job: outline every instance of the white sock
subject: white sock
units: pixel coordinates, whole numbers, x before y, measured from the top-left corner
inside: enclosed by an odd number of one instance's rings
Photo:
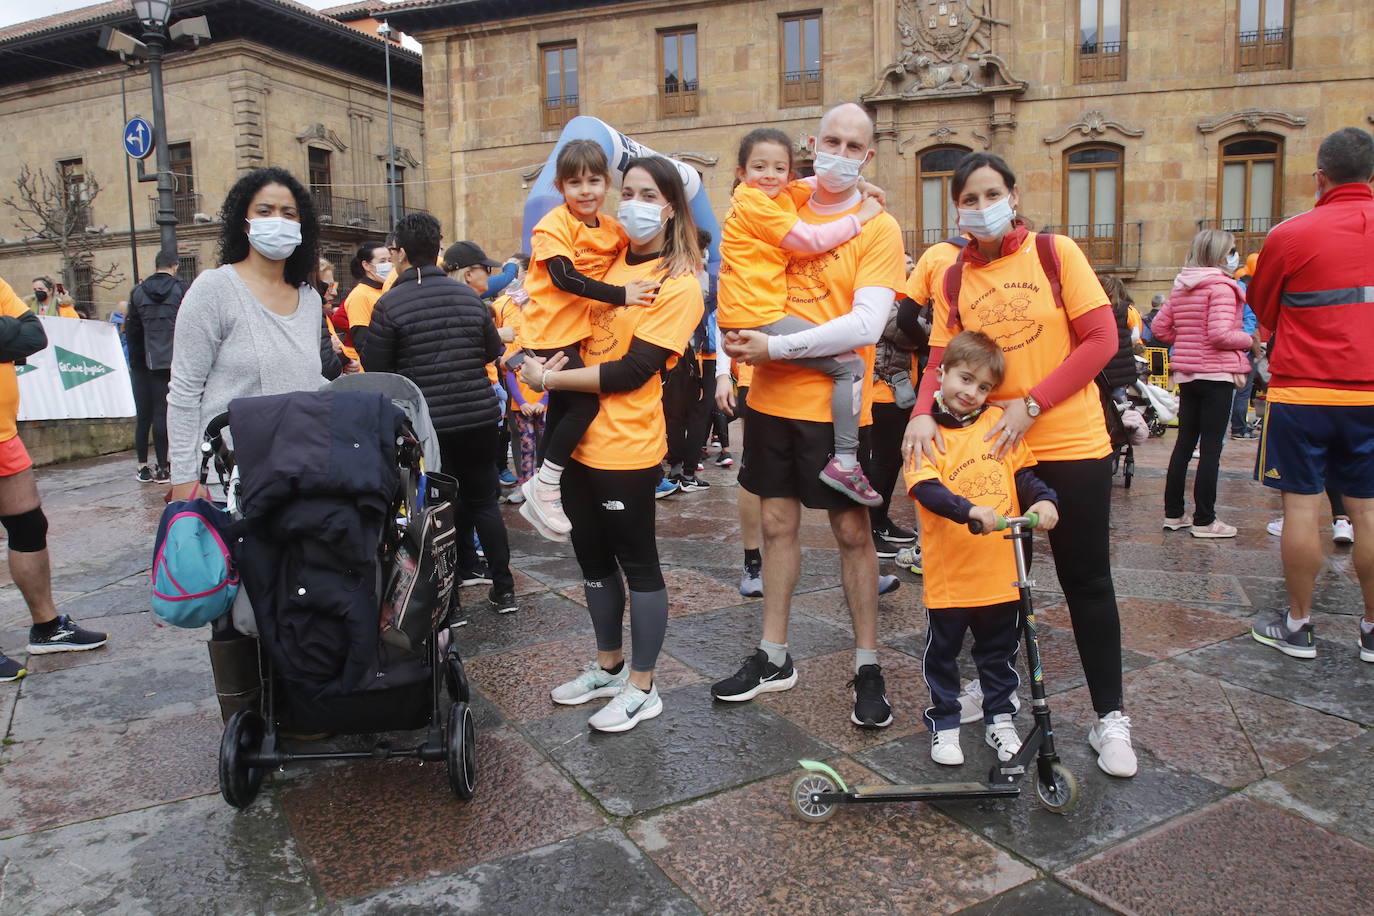
[[[765,651],[771,664],[780,667],[785,663],[788,653],[788,648],[787,644],[777,644],[762,639],[759,644],[759,648]]]
[[[1292,618],[1291,611],[1286,617],[1286,626],[1290,633],[1296,633],[1310,622],[1310,616],[1305,618],[1299,619]]]
[[[1360,621],[1361,632],[1366,634],[1374,631],[1374,622],[1363,620]]]
[[[859,465],[857,453],[851,452],[846,453],[836,453],[835,458],[841,468],[847,470],[851,470]]]
[[[564,468],[547,460],[540,467],[537,475],[540,482],[550,486],[559,486],[561,482],[561,478]]]
[[[877,665],[878,661],[876,649],[855,649],[855,673],[857,674],[861,666],[868,665]]]

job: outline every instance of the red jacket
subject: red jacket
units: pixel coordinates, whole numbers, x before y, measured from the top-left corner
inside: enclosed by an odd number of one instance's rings
[[[1250,367],[1243,351],[1251,347],[1251,336],[1242,330],[1242,310],[1244,295],[1238,284],[1218,268],[1184,267],[1177,277],[1169,298],[1151,324],[1152,335],[1161,341],[1174,344],[1169,362],[1172,369],[1189,373],[1247,373]]]
[[[1262,325],[1274,331],[1276,339],[1270,362],[1272,387],[1300,386],[1374,392],[1374,192],[1367,184],[1349,183],[1330,188],[1312,210],[1285,221],[1272,229],[1262,248],[1248,292],[1249,301]]]

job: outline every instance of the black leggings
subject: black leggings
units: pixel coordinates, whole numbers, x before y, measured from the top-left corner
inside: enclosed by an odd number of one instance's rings
[[[1236,388],[1230,381],[1196,380],[1182,383],[1179,388],[1178,434],[1168,468],[1165,489],[1165,515],[1169,518],[1180,518],[1184,513],[1184,493],[1187,474],[1194,448],[1198,448],[1200,455],[1194,481],[1194,507],[1193,524],[1200,526],[1210,525],[1215,519],[1215,506],[1222,446]]]
[[[872,423],[868,436],[868,449],[861,446],[859,454],[860,463],[872,486],[883,498],[882,506],[870,507],[871,526],[876,530],[887,525],[892,493],[898,479],[902,464],[901,443],[912,408],[900,408],[894,403],[876,403],[872,405]]]
[[[573,452],[599,412],[600,400],[598,393],[551,390],[548,394],[544,435],[536,448],[536,464],[548,461],[565,468],[569,465]],[[584,367],[578,347],[575,343],[567,348],[537,349],[532,352],[546,360],[559,352],[563,352],[569,359],[564,369],[575,369]]]
[[[1120,620],[1111,573],[1110,546],[1111,455],[1098,459],[1039,462],[1034,472],[1058,494],[1060,522],[1047,536],[1071,618],[1075,639],[1095,711],[1100,716],[1122,708],[1122,665]]]
[[[171,370],[149,370],[145,369],[131,373],[136,405],[135,447],[138,464],[146,464],[148,456],[148,438],[151,431],[158,466],[168,467],[167,398]]]

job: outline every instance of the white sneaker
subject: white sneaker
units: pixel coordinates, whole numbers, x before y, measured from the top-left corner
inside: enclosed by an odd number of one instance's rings
[[[1184,528],[1188,528],[1192,526],[1192,516],[1187,514],[1176,518],[1166,517],[1163,522],[1163,529],[1171,531],[1180,530]]]
[[[960,709],[960,724],[967,724],[984,721],[983,705],[983,695],[979,679],[973,679],[965,685],[959,697]],[[1019,712],[1021,705],[1018,697],[1013,693],[1011,699],[1014,712]]]
[[[936,731],[932,736],[931,755],[932,760],[939,764],[949,766],[956,766],[964,764],[964,757],[959,742],[959,729],[952,729]]]
[[[623,664],[620,673],[612,674],[599,666],[595,661],[584,667],[578,677],[553,689],[550,693],[553,702],[563,705],[580,705],[594,699],[615,696],[628,679],[628,665]]]
[[[525,482],[521,489],[526,501],[522,506],[522,514],[529,518],[524,510],[529,509],[537,520],[542,535],[546,530],[559,538],[566,538],[571,529],[571,525],[563,511],[561,504],[561,490],[559,486],[545,483],[536,476]]]
[[[1277,537],[1281,537],[1284,525],[1284,519],[1281,515],[1280,517],[1270,522],[1266,526],[1266,530],[1269,534]]]
[[[1098,755],[1097,765],[1106,774],[1119,777],[1133,777],[1137,771],[1137,759],[1131,743],[1130,728],[1130,719],[1117,709],[1102,718],[1089,731],[1089,743]]]
[[[1338,544],[1352,544],[1354,541],[1354,530],[1351,521],[1347,519],[1336,519],[1333,524],[1333,541]]]
[[[608,704],[589,718],[588,725],[598,731],[616,733],[630,730],[642,720],[654,718],[661,714],[663,706],[655,685],[647,692],[640,690],[626,680],[619,691]]]
[[[996,750],[999,761],[1006,762],[1012,759],[1022,746],[1022,742],[1013,724],[1011,714],[1000,714],[994,717],[994,722],[986,726],[985,735],[986,743]]]

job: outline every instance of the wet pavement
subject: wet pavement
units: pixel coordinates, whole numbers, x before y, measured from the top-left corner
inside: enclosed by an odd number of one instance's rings
[[[949,780],[951,772],[929,761],[920,670],[925,618],[919,577],[901,571],[902,590],[881,600],[880,653],[897,719],[889,729],[865,732],[848,723],[853,649],[834,547],[823,514],[804,516],[804,560],[790,636],[799,685],[745,704],[713,704],[708,683],[731,673],[758,639],[761,602],[739,597],[734,472],[706,465],[711,489],[658,501],[660,542],[672,613],[658,679],[665,713],[622,736],[590,733],[584,721],[597,704],[571,710],[551,704],[546,693],[592,657],[594,642],[570,548],[541,541],[508,506],[521,610],[505,617],[481,609],[482,589],[465,589],[468,625],[458,632],[474,691],[479,772],[476,797],[464,803],[450,794],[443,764],[393,760],[297,765],[270,775],[258,800],[240,813],[218,796],[217,755],[221,732],[202,632],[155,626],[147,610],[146,575],[163,490],[135,482],[128,454],[42,470],[58,602],[81,623],[111,633],[111,644],[95,652],[31,658],[28,679],[0,687],[0,913],[297,913],[837,914],[842,913],[1099,914],[1344,914],[1366,911],[1374,850],[1374,666],[1357,660],[1359,596],[1347,549],[1328,545],[1331,560],[1318,585],[1318,659],[1293,661],[1247,637],[1251,618],[1285,607],[1277,539],[1264,532],[1279,499],[1248,479],[1256,443],[1226,442],[1218,514],[1241,531],[1232,541],[1203,541],[1159,528],[1170,437],[1140,447],[1133,487],[1113,490],[1114,572],[1121,601],[1126,690],[1141,772],[1129,781],[1102,775],[1085,740],[1092,712],[1048,550],[1036,550],[1044,662],[1060,754],[1082,785],[1079,806],[1066,817],[1043,810],[1033,798],[847,807],[822,825],[799,822],[787,801],[798,758],[827,760],[852,784]],[[27,611],[0,563],[0,647],[22,657]],[[962,778],[981,778],[994,756],[968,725]],[[907,502],[892,513],[904,525],[914,516]]]

